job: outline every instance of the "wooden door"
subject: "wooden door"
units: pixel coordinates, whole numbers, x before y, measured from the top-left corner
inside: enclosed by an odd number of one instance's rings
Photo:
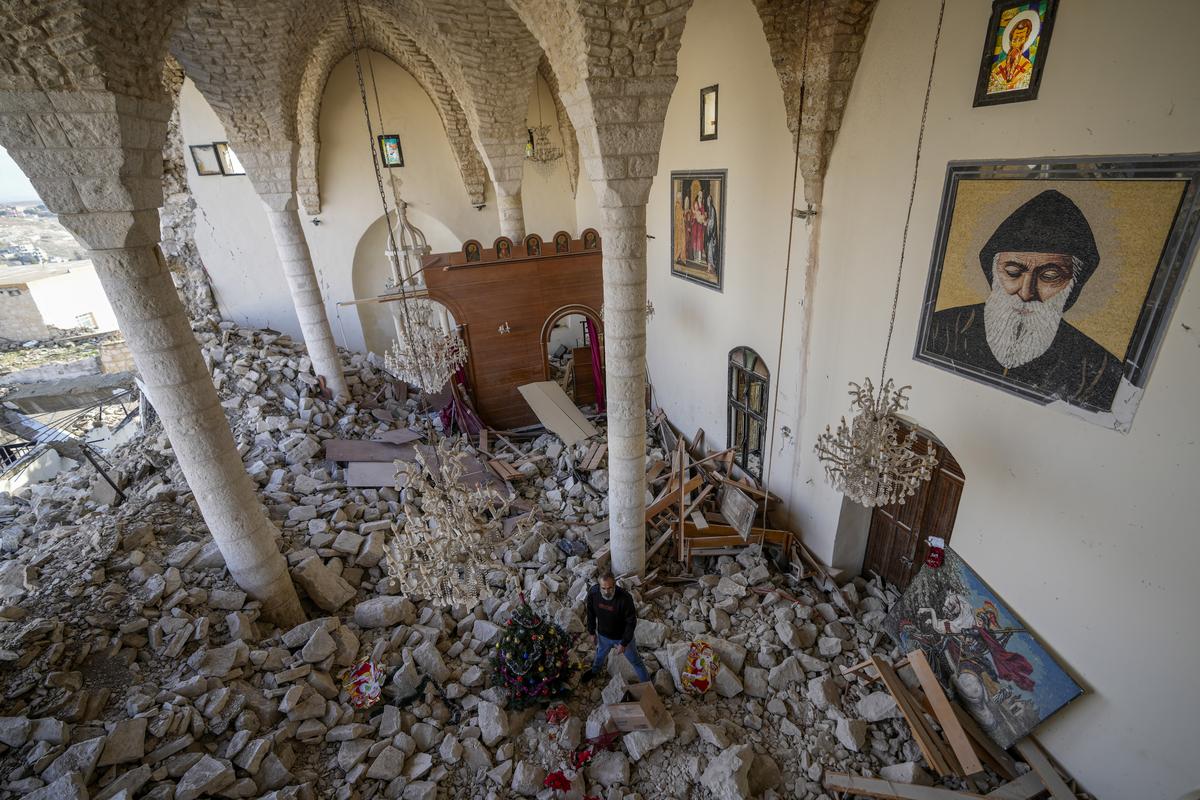
[[[921,568],[928,550],[927,536],[940,536],[949,544],[965,480],[961,468],[946,448],[919,433],[917,445],[920,452],[932,447],[938,458],[931,480],[924,483],[915,495],[903,503],[873,509],[863,570],[873,570],[902,591]]]

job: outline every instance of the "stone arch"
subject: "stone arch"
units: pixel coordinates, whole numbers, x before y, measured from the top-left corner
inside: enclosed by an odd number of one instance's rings
[[[296,100],[300,82],[293,77],[300,74],[317,32],[324,24],[328,7],[317,2],[291,3],[269,0],[252,3],[237,3],[226,0],[192,0],[171,45],[171,51],[221,120],[231,141],[236,145],[295,142]]]
[[[368,8],[363,13],[370,21],[365,30],[355,34],[363,36],[365,46],[393,60],[412,75],[430,97],[443,124],[470,200],[475,205],[483,205],[487,173],[476,147],[463,108],[436,65],[411,37],[385,18],[379,18]],[[299,144],[298,191],[305,210],[311,214],[319,213],[321,207],[319,173],[319,121],[322,95],[330,73],[352,50],[344,20],[336,19],[327,25],[315,46],[301,78],[297,104],[297,121]]]

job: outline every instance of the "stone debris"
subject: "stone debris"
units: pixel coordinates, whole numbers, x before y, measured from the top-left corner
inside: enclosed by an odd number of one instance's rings
[[[521,463],[511,485],[514,511],[532,514],[514,533],[503,561],[475,607],[438,608],[399,594],[382,558],[391,527],[405,513],[396,489],[347,488],[342,468],[319,458],[325,438],[363,439],[431,421],[414,399],[395,391],[372,358],[344,355],[352,402],[339,406],[321,398],[302,346],[273,332],[197,323],[197,334],[245,463],[271,519],[311,619],[284,631],[260,618],[260,605],[232,583],[158,424],[111,454],[113,478],[130,499],[114,509],[95,503],[87,464],[0,498],[0,584],[0,686],[0,800],[51,798],[267,798],[271,800],[547,797],[545,775],[565,768],[573,797],[826,798],[819,781],[825,769],[925,783],[919,751],[889,694],[838,669],[875,654],[897,658],[878,626],[897,594],[873,580],[825,586],[776,573],[758,547],[704,561],[697,579],[647,601],[636,582],[630,586],[640,607],[636,641],[668,713],[657,728],[624,735],[617,750],[601,753],[578,775],[567,766],[569,751],[610,722],[601,696],[622,693],[635,674],[616,652],[608,666],[620,677],[577,687],[565,723],[550,726],[542,709],[510,710],[491,680],[489,658],[521,590],[550,618],[578,637],[574,657],[585,665],[592,655],[583,626],[584,596],[599,567],[587,554],[606,544],[606,470],[578,471],[589,442],[567,447],[554,435],[518,438],[489,455]],[[681,672],[692,640],[706,641],[721,657],[714,690],[701,697],[684,693]],[[370,658],[385,674],[382,705],[356,710],[343,685],[343,671]],[[655,558],[661,574],[679,575],[683,569],[664,552]],[[647,461],[667,456],[651,425]]]

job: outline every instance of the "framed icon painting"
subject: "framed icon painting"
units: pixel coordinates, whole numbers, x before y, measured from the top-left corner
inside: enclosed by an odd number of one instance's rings
[[[1036,99],[1049,47],[1058,0],[995,0],[987,29],[974,101],[975,107],[1023,101]]]
[[[404,160],[399,134],[380,134],[378,138],[381,161],[384,167],[391,168],[404,167]]]
[[[723,254],[725,230],[726,192],[727,170],[708,170],[704,171],[672,171],[671,179],[671,274],[689,281],[720,291],[723,287],[724,263]]]

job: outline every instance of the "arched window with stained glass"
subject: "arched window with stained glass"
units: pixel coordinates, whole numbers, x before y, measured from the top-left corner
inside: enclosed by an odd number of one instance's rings
[[[769,372],[762,358],[753,350],[747,347],[737,347],[730,352],[728,371],[728,421],[727,446],[735,450],[735,461],[746,473],[761,481],[766,437]]]

